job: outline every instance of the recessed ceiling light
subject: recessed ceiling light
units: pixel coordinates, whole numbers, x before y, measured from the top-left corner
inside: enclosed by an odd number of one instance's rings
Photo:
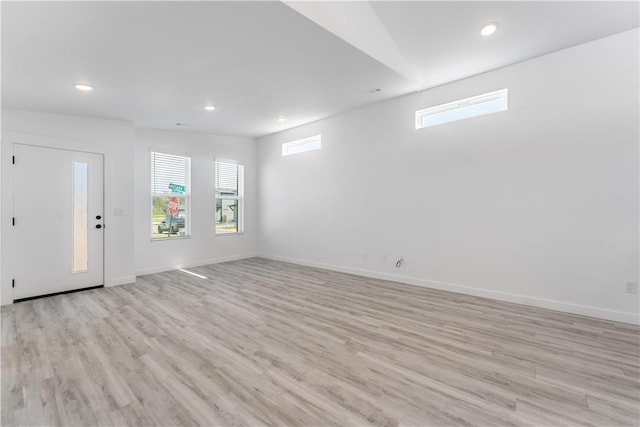
[[[482,28],[480,32],[482,36],[489,36],[495,33],[497,29],[498,25],[497,23],[489,23]]]
[[[93,86],[83,83],[77,83],[73,85],[74,88],[81,91],[91,91],[94,89]]]
[[[215,106],[211,105],[206,105],[204,108],[205,110],[209,111],[213,111],[217,108]]]
[[[279,116],[277,120],[279,121],[277,122],[282,122],[286,121],[286,118],[282,116]]]

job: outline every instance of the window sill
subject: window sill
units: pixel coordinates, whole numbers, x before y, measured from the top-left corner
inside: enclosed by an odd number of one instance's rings
[[[217,238],[218,237],[233,236],[242,235],[245,233],[243,232],[235,232],[233,233],[215,233],[215,237]]]
[[[166,237],[150,238],[151,242],[171,241],[176,240],[182,240],[189,239],[192,237],[189,235],[184,235],[186,236]]]

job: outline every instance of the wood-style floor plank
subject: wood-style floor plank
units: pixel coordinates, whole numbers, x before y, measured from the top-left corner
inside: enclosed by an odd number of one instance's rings
[[[615,426],[638,426],[640,419],[640,327],[630,325],[256,258],[189,269],[207,278],[203,279],[178,271],[141,276],[135,284],[55,296],[2,307],[1,356],[2,425],[118,426],[122,425],[319,426],[333,425],[418,426]]]

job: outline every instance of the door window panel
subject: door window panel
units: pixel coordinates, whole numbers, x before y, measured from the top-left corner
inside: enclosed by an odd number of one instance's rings
[[[78,272],[87,271],[88,267],[88,164],[83,162],[74,162],[73,163],[73,273]]]

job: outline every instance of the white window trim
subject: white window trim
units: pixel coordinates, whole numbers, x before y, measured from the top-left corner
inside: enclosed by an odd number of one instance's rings
[[[282,144],[282,156],[285,156],[299,154],[310,151],[320,150],[322,147],[322,141],[321,134],[289,142]],[[317,147],[314,147],[294,152],[290,152],[290,149],[296,147],[313,144],[317,143]]]
[[[191,156],[184,154],[176,154],[160,149],[149,149],[149,180],[149,187],[152,187],[153,177],[153,169],[152,165],[153,159],[153,154],[156,153],[188,158],[186,176],[186,190],[184,194],[176,193],[164,194],[166,193],[157,194],[152,191],[150,193],[149,203],[150,211],[150,221],[153,222],[153,199],[155,196],[162,197],[170,197],[174,196],[179,197],[185,197],[186,218],[185,235],[176,235],[169,237],[153,237],[153,231],[150,232],[150,238],[151,242],[170,241],[180,239],[191,239]]]
[[[244,176],[244,164],[238,161],[225,158],[214,158],[214,237],[235,236],[244,234],[244,213],[245,209],[244,184],[245,179]],[[230,196],[220,197],[221,200],[238,200],[237,231],[234,232],[218,233],[215,224],[216,220],[215,219],[216,212],[215,211],[217,204],[217,187],[215,181],[215,175],[217,172],[217,163],[223,163],[236,164],[238,167],[238,196]]]
[[[437,125],[422,126],[422,118],[425,116],[431,115],[447,111],[466,106],[504,98],[504,109],[498,111],[494,111],[483,113],[459,120],[464,120],[475,117],[491,114],[508,110],[508,88],[459,100],[444,104],[439,105],[416,111],[415,116],[415,125],[416,129],[420,129]]]

